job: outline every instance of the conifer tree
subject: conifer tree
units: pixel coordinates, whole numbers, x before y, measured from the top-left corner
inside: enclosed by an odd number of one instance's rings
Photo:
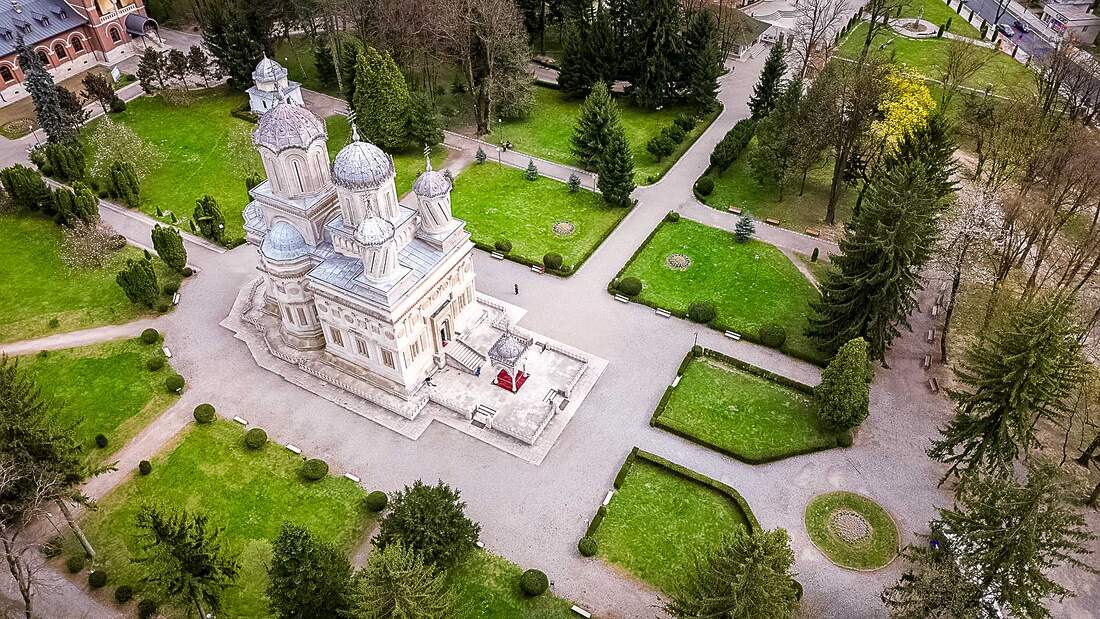
[[[186,266],[186,250],[181,236],[178,230],[173,227],[156,224],[151,233],[151,238],[154,249],[163,262],[171,268],[177,271],[182,271]]]
[[[533,159],[529,159],[529,163],[525,171],[525,179],[529,181],[534,181],[538,180],[539,176],[538,169],[534,163]]]
[[[596,169],[611,140],[611,135],[621,128],[618,107],[611,98],[609,89],[605,83],[597,82],[583,104],[572,138],[572,152],[582,167],[589,170]]]
[[[710,10],[702,9],[691,12],[683,38],[684,57],[682,61],[682,84],[684,100],[699,110],[708,111],[714,108],[717,102],[718,86],[718,79],[722,71],[722,55],[719,47],[717,22]]]
[[[140,203],[140,182],[131,163],[123,161],[116,161],[111,165],[110,172],[109,186],[111,195],[119,199],[122,203],[131,208],[137,208]]]
[[[820,383],[814,390],[814,399],[818,419],[827,427],[836,431],[848,430],[858,426],[868,417],[869,407],[870,382],[873,378],[873,369],[867,353],[867,342],[861,338],[856,338],[844,344],[822,373]]]
[[[426,562],[420,553],[398,541],[372,551],[365,568],[356,574],[352,609],[346,614],[353,619],[379,619],[383,617],[405,617],[421,619],[448,619],[456,616],[451,590],[444,575],[434,566]]]
[[[251,0],[194,0],[195,15],[201,28],[204,45],[214,57],[220,70],[228,79],[229,85],[238,90],[243,90],[253,85],[252,71],[263,55],[272,51],[271,41],[274,24],[274,14],[271,3]]]
[[[76,181],[73,185],[73,189],[75,196],[75,215],[82,221],[87,224],[94,225],[98,223],[100,218],[99,209],[99,201],[98,197],[92,189],[86,184],[80,181]]]
[[[16,164],[0,172],[0,180],[13,206],[17,209],[36,211],[47,209],[51,201],[52,193],[38,172],[20,164]]]
[[[774,184],[778,190],[778,200],[783,201],[785,187],[794,179],[796,172],[795,166],[799,142],[805,139],[802,128],[797,123],[802,103],[802,80],[795,80],[784,86],[772,110],[756,124],[757,143],[749,162],[753,177],[761,184]]]
[[[356,125],[367,140],[384,149],[396,149],[404,147],[407,143],[406,133],[410,103],[410,96],[404,77],[388,52],[380,53],[372,47],[367,47],[357,60],[355,74],[355,92],[352,107],[355,112]]]
[[[975,583],[960,572],[958,565],[948,551],[923,545],[913,545],[904,549],[899,556],[908,563],[906,570],[896,584],[886,589],[880,597],[894,619],[925,619],[933,617],[947,619],[986,619],[997,616],[995,610]]]
[[[782,83],[787,67],[784,57],[785,47],[781,37],[773,45],[764,65],[759,79],[754,88],[748,103],[752,118],[758,120],[762,119],[769,114],[776,105],[783,89]]]
[[[441,118],[426,94],[421,92],[411,93],[406,122],[405,134],[408,144],[415,146],[434,146],[440,144],[444,141],[444,137]]]
[[[272,545],[272,558],[267,570],[269,581],[266,592],[269,608],[273,614],[281,619],[306,619],[312,617],[344,617],[351,608],[352,580],[352,567],[342,551],[331,544],[319,540],[304,528],[285,521]]]
[[[152,308],[159,296],[159,291],[156,274],[149,259],[145,258],[140,260],[128,259],[127,267],[116,275],[116,281],[132,303],[139,303]]]
[[[26,46],[20,34],[16,43],[17,61],[24,75],[23,84],[32,99],[38,124],[46,133],[48,141],[54,143],[62,143],[75,140],[81,119],[73,118],[71,114],[66,112],[59,97],[59,90],[37,54]]]
[[[600,80],[590,54],[590,48],[588,44],[586,27],[582,24],[572,23],[567,25],[563,37],[563,52],[559,67],[558,84],[565,96],[573,98],[587,97],[595,83]]]
[[[192,219],[195,227],[202,236],[220,243],[224,242],[225,225],[224,218],[216,201],[211,195],[204,195],[201,199],[197,200]]]
[[[314,61],[319,81],[326,86],[333,86],[337,83],[336,68],[331,47],[320,37],[316,37],[313,43],[312,50]]]
[[[640,19],[639,32],[640,56],[637,60],[638,68],[632,81],[631,92],[640,107],[654,109],[670,102],[681,73],[678,64],[681,58],[680,32],[681,6],[678,0],[639,0],[635,19]]]
[[[605,201],[611,204],[623,207],[629,207],[633,205],[631,194],[635,188],[634,177],[634,163],[632,154],[623,129],[618,125],[614,130],[599,162],[597,185]]]
[[[744,212],[739,217],[735,227],[735,240],[739,243],[747,243],[755,233],[755,225],[751,216],[748,212]]]
[[[929,456],[952,465],[945,478],[974,470],[995,471],[1008,470],[1018,457],[1038,445],[1034,429],[1039,420],[1057,421],[1070,412],[1069,397],[1085,376],[1087,365],[1083,357],[1080,340],[1082,329],[1073,318],[1072,300],[1059,296],[1033,298],[1009,312],[989,328],[966,352],[956,375],[960,388],[948,392],[956,407],[956,416],[941,429],[941,436],[928,450]]]
[[[358,59],[360,54],[365,52],[366,48],[358,38],[353,36],[347,36],[342,39],[339,52],[340,68],[340,74],[343,84],[343,95],[348,104],[352,105],[355,99],[356,80]]]
[[[144,90],[149,93],[153,93],[159,90],[167,88],[167,72],[165,55],[160,51],[152,47],[147,47],[142,53],[136,73],[139,82]]]
[[[78,220],[76,213],[75,196],[71,190],[65,187],[56,188],[52,193],[53,209],[55,212],[55,221],[60,224],[66,226],[71,226]]]

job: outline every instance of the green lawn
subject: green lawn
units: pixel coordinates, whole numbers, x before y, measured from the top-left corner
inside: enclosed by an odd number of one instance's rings
[[[287,69],[289,80],[300,82],[303,88],[335,96],[340,96],[340,91],[336,86],[329,87],[322,84],[318,76],[311,42],[307,36],[293,36],[286,40],[279,41],[275,44],[274,59]]]
[[[755,337],[762,325],[774,323],[785,328],[788,337],[782,350],[803,358],[821,361],[825,358],[804,334],[810,312],[809,303],[818,299],[818,292],[792,262],[777,247],[758,241],[736,244],[732,233],[682,218],[678,223],[662,223],[650,239],[627,265],[622,275],[640,278],[644,287],[637,300],[676,312],[686,312],[691,304],[697,302],[713,302],[717,312],[715,326]],[[667,266],[667,258],[676,252],[691,258],[691,265],[682,272]]]
[[[62,229],[52,221],[41,216],[0,213],[0,342],[37,338],[55,332],[71,331],[107,324],[126,322],[153,312],[143,306],[132,304],[115,281],[116,274],[124,267],[128,258],[141,258],[142,251],[129,246],[116,253],[104,268],[93,270],[74,270],[67,267],[60,259]],[[159,259],[153,259],[160,283],[179,280]],[[53,318],[61,323],[55,328],[49,326]]]
[[[447,574],[457,606],[455,616],[464,619],[485,619],[535,617],[543,619],[576,617],[569,611],[573,603],[554,596],[549,592],[534,598],[528,597],[521,592],[518,583],[523,569],[503,558],[482,550],[476,550]]]
[[[454,216],[464,220],[475,242],[491,245],[499,239],[508,239],[513,243],[512,255],[540,263],[545,253],[554,252],[563,255],[564,265],[578,268],[629,211],[625,209],[606,205],[599,195],[585,190],[571,194],[565,184],[545,177],[529,182],[521,170],[488,162],[467,168],[456,179],[452,199]],[[566,237],[555,235],[553,225],[559,222],[571,222],[575,227],[573,234]]]
[[[173,105],[165,102],[161,97],[145,96],[130,102],[127,111],[111,116],[114,121],[128,125],[139,136],[158,150],[161,158],[156,167],[141,183],[142,200],[141,211],[154,215],[157,208],[174,212],[181,222],[189,219],[194,209],[195,202],[205,194],[212,195],[217,201],[225,218],[227,239],[243,238],[243,220],[240,214],[249,201],[244,182],[250,172],[264,173],[259,157],[253,148],[250,135],[255,125],[229,115],[232,110],[247,99],[242,95],[219,87],[196,95],[188,105]]]
[[[807,506],[805,512],[805,522],[808,534],[814,543],[827,557],[840,566],[860,570],[872,570],[881,568],[889,564],[898,553],[899,537],[896,525],[888,513],[874,501],[855,493],[839,491],[816,496]],[[832,515],[839,510],[853,512],[863,517],[871,529],[870,534],[859,541],[849,541],[839,536]]]
[[[365,492],[348,478],[330,476],[318,482],[305,482],[298,477],[302,458],[271,442],[259,451],[247,451],[242,444],[244,431],[230,422],[219,420],[210,425],[188,426],[177,448],[152,460],[153,470],[149,476],[136,475],[98,502],[98,509],[84,517],[84,530],[99,553],[99,564],[109,572],[110,588],[125,583],[138,585],[143,567],[130,559],[140,551],[135,536],[135,516],[143,502],[155,502],[175,509],[200,510],[209,516],[212,523],[224,529],[223,539],[241,554],[241,573],[237,585],[227,592],[220,617],[268,617],[264,592],[267,582],[265,563],[270,559],[270,543],[284,521],[293,522],[348,551],[360,544],[372,521],[360,505]],[[67,540],[67,554],[76,554],[78,547],[73,540]]]
[[[818,423],[811,396],[776,382],[706,357],[697,357],[690,363],[672,393],[658,419],[659,425],[719,449],[751,463],[765,462],[836,446],[836,436]]]
[[[750,161],[757,144],[754,138],[750,145],[722,175],[710,175],[714,182],[714,192],[703,199],[705,203],[720,210],[725,210],[732,206],[746,210],[759,220],[771,218],[779,220],[782,227],[802,232],[807,228],[823,229],[832,180],[833,168],[831,160],[826,161],[809,172],[801,195],[798,181],[786,188],[780,202],[778,189],[772,185],[762,185],[753,178]],[[854,189],[845,187],[842,191],[836,214],[837,228],[849,219],[858,193]]]
[[[949,39],[909,39],[889,31],[872,43],[872,50],[877,50],[885,41],[891,41],[882,51],[893,56],[897,63],[903,64],[932,80],[942,80],[942,68],[946,62]],[[1011,95],[1014,90],[1034,91],[1031,70],[1005,53],[996,52],[989,61],[962,85],[982,90],[992,83],[996,94]],[[856,58],[861,50],[866,31],[866,24],[859,24],[841,44],[839,52],[842,57]]]
[[[979,30],[967,22],[964,17],[951,8],[942,0],[909,0],[902,10],[902,17],[914,17],[923,16],[923,19],[938,25],[943,25],[951,18],[951,25],[947,32],[976,39],[980,36]]]
[[[503,122],[503,127],[494,126],[495,131],[485,139],[496,142],[509,141],[517,151],[553,161],[577,165],[571,150],[571,139],[583,101],[565,99],[560,91],[537,86],[534,91],[536,104],[530,115],[526,119]],[[621,96],[618,100],[622,123],[634,156],[636,183],[645,184],[659,179],[706,128],[715,116],[708,116],[691,131],[673,154],[658,162],[646,149],[646,143],[682,113],[691,113],[691,109],[681,106],[670,106],[658,111],[645,110],[637,107]]]
[[[394,160],[395,170],[395,184],[399,198],[409,192],[417,176],[425,170],[425,160],[422,148],[418,149],[412,148],[392,155]],[[328,135],[328,149],[330,161],[334,158],[341,149],[350,142],[350,125],[345,115],[336,114],[325,119]],[[438,146],[433,149],[432,158],[433,167],[438,170],[444,165],[448,152],[445,147]]]
[[[738,529],[749,528],[748,518],[730,499],[711,488],[673,473],[667,469],[637,458],[608,506],[606,515],[596,532],[600,557],[623,567],[633,575],[666,593],[675,590],[685,570],[692,568],[696,556],[713,548],[726,536]]]
[[[168,365],[153,373],[144,366],[148,358],[161,355],[158,345],[144,345],[137,338],[51,352],[45,357],[33,355],[22,358],[20,362],[36,379],[44,397],[56,405],[61,423],[72,428],[92,462],[104,462],[150,422],[177,400],[178,396],[168,393],[164,386],[164,380],[172,371]],[[108,438],[108,447],[101,449],[95,445],[94,437],[101,433]]]

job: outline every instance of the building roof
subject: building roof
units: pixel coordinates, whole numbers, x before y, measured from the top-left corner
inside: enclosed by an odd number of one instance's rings
[[[327,138],[327,132],[324,123],[315,115],[304,108],[289,102],[282,102],[261,116],[253,133],[253,142],[255,146],[264,147],[276,153],[289,148],[307,149],[314,141]]]
[[[418,196],[429,198],[437,198],[442,197],[448,194],[452,187],[451,182],[443,173],[433,170],[429,159],[427,163],[425,172],[419,175],[415,181],[412,188],[415,194]]]
[[[495,363],[511,368],[515,368],[520,359],[528,348],[529,342],[509,330],[503,333],[491,347],[488,352],[489,359]]]
[[[393,240],[395,235],[395,229],[392,223],[381,217],[369,217],[360,223],[355,233],[355,240],[369,247],[380,247],[388,241]]]
[[[332,179],[335,184],[350,190],[377,189],[387,180],[394,178],[395,170],[392,158],[374,144],[360,140],[357,129],[353,123],[352,128],[352,141],[338,152],[332,163]]]
[[[278,221],[271,226],[261,245],[261,251],[266,258],[277,261],[294,260],[307,255],[311,249],[298,229],[287,221]]]
[[[253,80],[257,82],[274,82],[287,77],[288,73],[286,69],[273,59],[269,58],[264,54],[252,73]]]
[[[31,46],[55,37],[60,34],[88,23],[85,17],[61,0],[20,0],[21,11],[17,11],[11,2],[4,2],[0,12],[0,55],[8,55],[14,53],[17,39],[20,34],[27,45]],[[11,41],[5,35],[6,31],[11,33]],[[25,30],[20,27],[25,25],[29,30]]]

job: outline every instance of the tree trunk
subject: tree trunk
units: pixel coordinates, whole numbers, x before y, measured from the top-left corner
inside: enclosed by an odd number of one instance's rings
[[[1086,505],[1090,507],[1096,507],[1100,501],[1100,481],[1097,485],[1093,490],[1086,502]]]
[[[842,146],[835,159],[834,170],[825,220],[827,224],[831,225],[835,223],[835,215],[841,187],[843,170],[847,162],[848,149],[846,145]]]
[[[968,252],[969,241],[963,247],[954,268],[950,296],[944,315],[944,323],[941,332],[940,348],[941,350],[941,364],[946,365],[948,362],[948,350],[947,343],[951,320],[956,301],[957,293],[961,285],[961,270]]]
[[[67,505],[62,499],[58,499],[56,502],[65,518],[67,523],[74,533],[85,551],[88,557],[92,559],[96,558],[96,552],[87,539],[82,530],[73,518],[70,510]]]
[[[3,541],[6,560],[8,564],[10,573],[17,583],[24,605],[24,619],[32,619],[33,590],[31,576],[28,567],[14,547],[14,541],[4,536]]]
[[[1092,458],[1097,449],[1100,449],[1100,432],[1094,438],[1089,445],[1075,461],[1079,465],[1087,467],[1091,458]]]

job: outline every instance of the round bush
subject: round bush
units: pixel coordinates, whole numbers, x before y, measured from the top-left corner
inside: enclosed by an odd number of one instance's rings
[[[65,565],[68,572],[73,574],[78,573],[84,569],[85,563],[85,557],[81,555],[75,555],[77,556],[72,556],[67,559]]]
[[[169,305],[166,303],[162,303],[158,305],[156,309],[157,309],[158,313],[167,313],[169,310]]]
[[[91,571],[88,575],[88,583],[93,588],[101,588],[107,584],[108,578],[107,572],[101,569]]]
[[[618,283],[618,291],[625,296],[632,297],[639,295],[643,287],[641,280],[635,277],[625,277]]]
[[[506,239],[502,239],[495,242],[494,246],[497,251],[507,254],[512,250],[512,243]]]
[[[173,393],[180,393],[185,386],[185,382],[182,376],[178,374],[172,374],[165,379],[165,387],[168,392]]]
[[[837,443],[840,447],[847,448],[852,447],[854,440],[854,438],[851,431],[845,431],[837,434]]]
[[[146,475],[150,474],[152,470],[152,466],[150,462],[146,460],[139,461],[138,469],[141,475]]]
[[[320,459],[315,458],[306,460],[301,469],[302,475],[306,480],[315,481],[322,479],[328,474],[329,468],[326,462]]]
[[[245,447],[251,450],[257,450],[263,447],[268,439],[266,432],[260,428],[252,428],[246,432],[244,439]]]
[[[215,417],[215,409],[210,403],[202,403],[195,407],[193,414],[195,421],[201,424],[207,424],[212,422]]]
[[[786,341],[787,335],[785,328],[777,324],[771,323],[762,326],[759,331],[760,340],[763,345],[775,348],[781,348]]]
[[[549,586],[548,578],[542,571],[535,569],[528,569],[520,576],[520,588],[527,596],[538,596],[545,592]]]
[[[60,321],[56,318],[51,318],[48,324],[50,328],[58,328],[60,325]]]
[[[364,500],[364,505],[369,511],[377,513],[385,509],[388,503],[388,496],[382,491],[377,490],[369,493]]]
[[[151,328],[146,328],[148,329],[143,330],[140,337],[142,342],[146,344],[153,344],[158,342],[160,338],[159,332],[155,329]]]
[[[681,216],[678,212],[674,211],[669,211],[664,218],[666,222],[675,223],[680,221]]]
[[[708,302],[697,302],[689,305],[688,315],[689,319],[698,323],[708,323],[714,320],[716,316],[716,310],[713,304]]]
[[[121,585],[115,589],[114,595],[115,601],[119,604],[124,604],[133,598],[134,593],[132,587],[128,585]]]
[[[108,444],[108,440],[106,436],[102,434],[97,434],[94,439],[95,443],[98,448],[105,448]]]
[[[797,580],[793,580],[795,588],[796,596],[796,600],[801,601],[804,593],[803,585]]]
[[[159,605],[157,601],[149,599],[142,599],[138,604],[138,615],[139,619],[152,619],[156,614],[159,608]]]
[[[714,183],[712,178],[708,176],[704,176],[696,182],[695,189],[700,195],[705,197],[711,195],[714,189]]]
[[[598,543],[594,537],[586,536],[581,538],[578,544],[578,549],[581,555],[585,557],[592,557],[598,552]]]
[[[175,282],[170,282],[164,285],[163,290],[166,295],[172,295],[176,293],[179,289],[179,284]]]
[[[157,371],[163,368],[165,364],[165,362],[163,358],[159,356],[155,356],[148,359],[146,363],[146,366],[149,371]]]
[[[544,267],[549,270],[560,270],[563,264],[563,257],[557,253],[547,253],[543,258]]]
[[[695,357],[701,357],[703,354],[703,347],[699,345],[694,345],[692,348],[692,355]]]
[[[190,267],[184,267],[181,271],[181,275],[184,277],[189,277],[193,275],[194,274],[194,270]]]

